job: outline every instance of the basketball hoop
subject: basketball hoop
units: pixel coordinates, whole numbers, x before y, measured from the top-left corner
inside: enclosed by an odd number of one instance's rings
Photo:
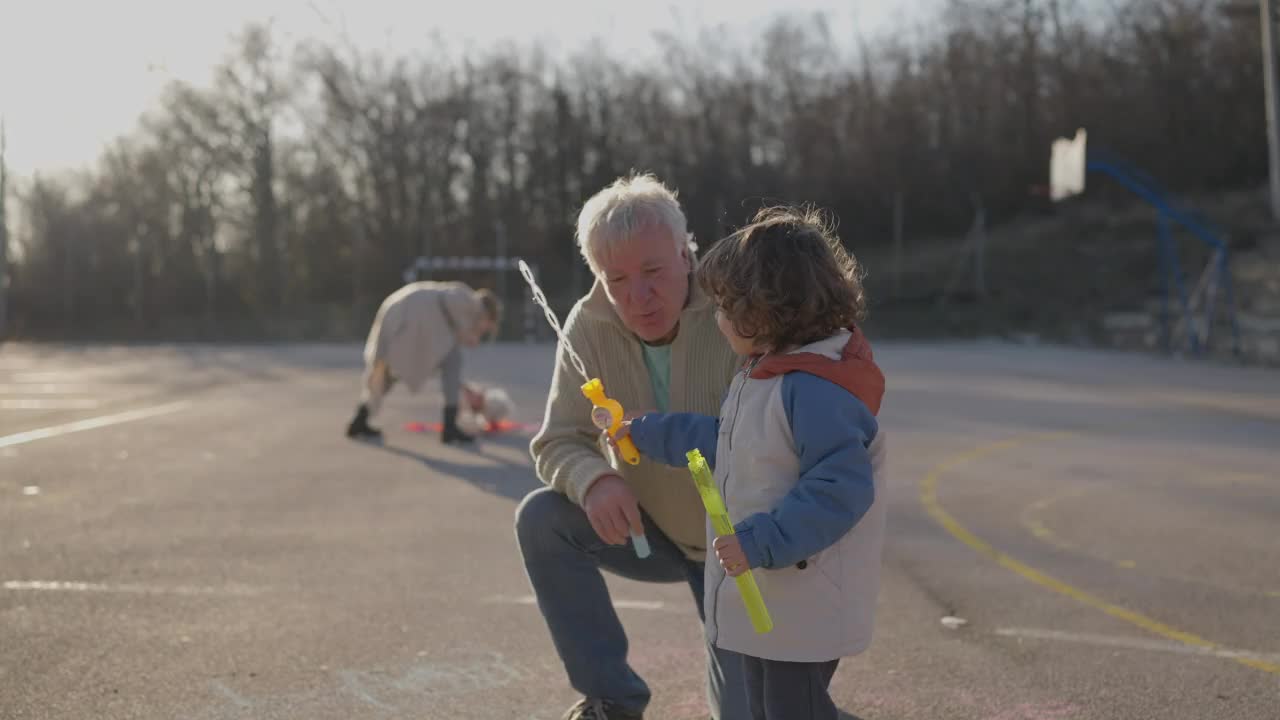
[[[1057,202],[1083,193],[1085,188],[1087,132],[1083,129],[1078,129],[1074,139],[1059,138],[1052,143],[1049,192],[1051,200]]]

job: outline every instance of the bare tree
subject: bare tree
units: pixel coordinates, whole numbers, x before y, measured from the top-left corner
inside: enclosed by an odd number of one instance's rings
[[[8,233],[7,214],[8,194],[7,190],[6,137],[4,122],[0,120],[0,340],[4,340],[7,335],[7,310],[9,277],[8,258]]]
[[[256,262],[257,288],[262,309],[268,313],[277,312],[282,302],[283,282],[280,252],[276,165],[277,161],[276,138],[280,116],[290,96],[289,84],[281,69],[270,27],[256,24],[248,26],[239,39],[237,53],[217,70],[217,101],[225,111],[219,128],[230,135],[221,139],[227,146],[225,150],[238,166],[251,208],[251,245]]]
[[[14,327],[84,332],[88,326],[158,333],[191,327],[198,333],[264,332],[264,317],[299,333],[358,332],[414,256],[507,252],[537,259],[563,311],[590,283],[572,241],[572,218],[583,199],[622,173],[652,170],[679,190],[693,231],[705,248],[765,202],[810,201],[832,209],[844,222],[844,237],[864,249],[890,244],[896,197],[903,197],[913,233],[956,233],[971,222],[973,194],[993,224],[1034,207],[1027,186],[1041,181],[1049,139],[1085,125],[1092,143],[1151,171],[1176,190],[1247,187],[1266,177],[1256,26],[1222,17],[1204,0],[1116,0],[1108,11],[1074,0],[951,0],[928,30],[847,44],[818,16],[787,16],[736,42],[717,28],[660,36],[658,62],[621,58],[600,42],[560,62],[535,47],[503,46],[458,57],[436,43],[409,57],[315,42],[296,49],[292,65],[269,27],[249,26],[206,86],[174,84],[140,129],[112,147],[86,176],[38,179],[13,206],[25,219],[13,245],[9,315]]]
[[[221,301],[225,260],[233,245],[232,227],[227,210],[233,201],[236,179],[234,172],[242,158],[241,149],[226,140],[234,131],[232,120],[214,92],[177,84],[169,89],[163,105],[163,114],[149,122],[149,130],[159,150],[167,160],[166,189],[174,201],[169,212],[171,233],[178,241],[166,261],[196,268],[203,292],[203,318],[209,329],[214,326]]]

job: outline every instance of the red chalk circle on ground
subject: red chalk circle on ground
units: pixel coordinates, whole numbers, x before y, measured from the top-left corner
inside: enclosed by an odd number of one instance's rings
[[[518,432],[533,434],[539,429],[540,425],[529,423],[523,423],[507,420],[502,420],[495,423],[491,423],[483,433],[487,435],[494,435]],[[443,428],[442,423],[436,422],[427,423],[419,422],[409,422],[404,425],[405,431],[420,433],[441,433]]]

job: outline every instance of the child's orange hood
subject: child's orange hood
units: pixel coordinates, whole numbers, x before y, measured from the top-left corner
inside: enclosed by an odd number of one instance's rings
[[[858,327],[850,327],[851,336],[841,352],[841,356],[838,360],[815,352],[799,352],[766,356],[749,372],[752,379],[765,379],[792,372],[805,372],[825,379],[842,387],[859,399],[874,415],[878,415],[885,390],[884,375],[874,361],[871,345]]]

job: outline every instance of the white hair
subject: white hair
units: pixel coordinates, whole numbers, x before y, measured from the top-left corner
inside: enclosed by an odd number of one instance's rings
[[[589,199],[582,208],[577,221],[576,238],[582,255],[595,275],[601,274],[599,256],[625,242],[641,230],[655,226],[667,229],[674,240],[677,250],[695,251],[697,246],[687,228],[687,221],[675,193],[650,174],[640,174],[618,179]]]

